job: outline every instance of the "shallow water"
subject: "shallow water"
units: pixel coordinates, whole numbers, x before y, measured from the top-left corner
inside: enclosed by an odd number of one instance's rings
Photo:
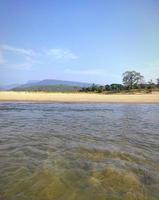
[[[116,104],[43,104],[11,103],[0,103],[0,200],[159,200],[159,105],[138,105]]]

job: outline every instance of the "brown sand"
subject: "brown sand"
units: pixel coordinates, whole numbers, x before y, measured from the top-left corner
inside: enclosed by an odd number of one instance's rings
[[[54,92],[56,93],[36,92],[19,92],[5,91],[1,91],[0,94],[0,102],[4,101],[11,102],[9,101],[32,102],[58,102],[77,103],[155,103],[159,104],[159,92],[154,93],[150,94],[110,94],[108,95],[104,94],[84,93],[60,93]]]

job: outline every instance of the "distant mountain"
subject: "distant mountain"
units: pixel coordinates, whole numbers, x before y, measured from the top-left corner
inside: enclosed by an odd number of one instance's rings
[[[21,85],[19,84],[12,84],[10,85],[6,85],[0,86],[0,90],[10,90],[16,87],[19,87]]]
[[[72,81],[67,81],[51,79],[45,79],[47,80],[37,81],[30,81],[25,84],[19,86],[11,89],[11,90],[18,91],[76,91],[83,87],[88,87],[92,85],[91,83],[76,82]]]
[[[32,81],[22,85],[19,87],[21,87],[25,88],[23,87],[34,86],[43,86],[48,85],[46,86],[51,85],[63,85],[74,86],[87,87],[91,85],[90,83],[77,82],[71,81],[67,81],[52,79],[44,79],[46,80],[38,81]]]

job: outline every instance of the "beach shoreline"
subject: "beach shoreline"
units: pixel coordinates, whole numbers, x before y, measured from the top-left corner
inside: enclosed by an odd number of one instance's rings
[[[0,102],[8,102],[37,103],[118,103],[139,104],[159,104],[159,92],[155,92],[151,94],[119,94],[121,93],[115,94],[108,94],[88,93],[66,93],[54,92],[50,93],[44,92],[24,92],[4,91],[0,91]]]

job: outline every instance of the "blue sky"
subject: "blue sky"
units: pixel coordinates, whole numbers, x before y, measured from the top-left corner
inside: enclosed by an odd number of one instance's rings
[[[82,0],[78,1],[74,0],[43,0],[20,0],[0,0],[0,84],[23,83],[29,80],[54,79],[58,79],[99,83],[103,84],[116,82],[120,83],[122,79],[121,76],[124,71],[129,70],[135,70],[140,72],[144,75],[146,80],[159,78],[159,0]]]

